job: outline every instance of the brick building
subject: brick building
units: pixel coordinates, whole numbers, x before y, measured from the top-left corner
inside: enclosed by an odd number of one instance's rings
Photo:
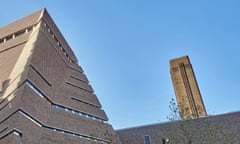
[[[117,133],[122,143],[123,144],[228,144],[240,144],[240,137],[239,133],[240,129],[240,112],[229,113],[220,115],[212,116],[207,116],[205,108],[197,83],[190,61],[188,56],[184,56],[170,60],[170,70],[173,84],[178,104],[177,103],[182,120],[177,120],[164,123],[153,124],[149,125],[142,126],[117,130]]]
[[[236,144],[240,144],[240,112],[230,113],[222,115],[203,117],[195,119],[148,125],[114,131],[112,127],[108,122],[108,119],[89,82],[81,67],[77,63],[76,57],[46,10],[42,9],[34,13],[12,23],[0,28],[0,144],[91,144],[95,143],[102,144],[117,144],[121,142],[123,144],[159,144],[163,143],[180,144],[216,144],[214,143],[223,144],[227,143]]]
[[[162,123],[142,126],[117,130],[117,134],[118,134],[122,144],[240,144],[240,134],[239,136],[240,128],[240,112],[235,112],[233,113],[229,113],[220,115],[204,117],[195,119],[179,121],[171,121],[166,123]]]
[[[76,57],[52,19],[49,15],[46,9],[42,9],[21,19],[7,25],[0,29],[0,144],[68,144],[88,144],[97,143],[101,144],[118,143],[118,139],[112,127],[108,122],[108,119],[89,82],[81,67],[77,63]]]

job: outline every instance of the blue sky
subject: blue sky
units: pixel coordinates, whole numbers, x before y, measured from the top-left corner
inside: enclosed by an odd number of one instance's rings
[[[169,71],[169,60],[181,56],[188,55],[193,66],[200,89],[208,114],[213,115],[237,111],[240,110],[239,84],[240,78],[239,55],[240,57],[240,0],[199,0],[194,1],[190,0],[97,0],[64,0],[60,1],[40,0],[32,1],[10,0],[1,2],[0,11],[0,27],[31,13],[45,6],[71,47],[78,57],[79,63],[83,68],[100,101],[114,128],[118,129],[168,121],[166,117],[169,113],[168,105],[170,100],[175,97]]]

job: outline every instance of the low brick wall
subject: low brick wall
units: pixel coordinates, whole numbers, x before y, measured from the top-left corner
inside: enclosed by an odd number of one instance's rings
[[[162,144],[164,139],[168,140],[167,144],[228,144],[240,144],[240,112],[235,112],[233,113],[229,113],[220,115],[212,116],[205,117],[196,119],[181,121],[174,121],[165,123],[155,124],[125,129],[117,130],[117,134],[118,134],[121,140],[122,144]],[[150,137],[150,143],[144,141],[144,136]]]

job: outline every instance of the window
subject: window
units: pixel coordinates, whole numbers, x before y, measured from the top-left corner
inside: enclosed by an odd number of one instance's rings
[[[21,30],[15,33],[15,37],[17,37],[24,34],[25,33],[25,29],[23,30]]]
[[[144,144],[151,144],[151,137],[148,135],[144,135]]]
[[[27,30],[29,32],[33,30],[34,26],[30,27],[28,27]]]
[[[28,81],[26,81],[26,85],[33,90],[36,94],[42,98],[47,98],[43,95],[45,94],[41,94],[43,93],[39,90],[33,85]]]
[[[22,133],[18,131],[14,130],[13,129],[13,133],[14,135],[22,137]]]
[[[11,38],[12,40],[12,35],[10,35],[6,37],[6,41],[10,40]]]

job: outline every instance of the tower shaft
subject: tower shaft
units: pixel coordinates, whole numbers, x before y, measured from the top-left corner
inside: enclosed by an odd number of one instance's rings
[[[180,114],[182,119],[186,119],[199,117],[207,115],[203,101],[200,92],[194,72],[188,56],[183,56],[185,57],[182,57],[170,60],[170,71],[176,97],[179,109]]]

